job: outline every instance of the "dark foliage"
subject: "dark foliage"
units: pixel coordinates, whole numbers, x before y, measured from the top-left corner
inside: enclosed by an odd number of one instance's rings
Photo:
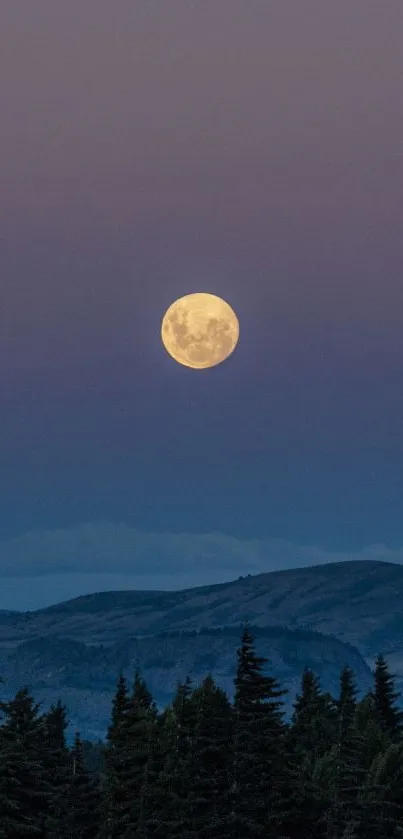
[[[267,660],[256,655],[254,637],[249,627],[244,626],[238,651],[233,703],[209,673],[198,687],[189,679],[178,685],[174,699],[160,714],[139,672],[135,673],[131,692],[123,676],[118,679],[106,744],[82,742],[78,732],[71,748],[65,744],[66,710],[61,700],[42,715],[27,688],[20,689],[13,700],[0,703],[0,839],[74,839],[259,839],[398,839],[403,837],[403,724],[393,680],[384,657],[377,657],[373,689],[358,702],[354,673],[346,666],[341,670],[338,696],[324,692],[315,673],[307,667],[303,673],[290,722],[284,720],[284,694]]]

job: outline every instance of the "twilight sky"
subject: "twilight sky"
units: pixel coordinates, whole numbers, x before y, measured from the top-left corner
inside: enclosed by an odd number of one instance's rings
[[[245,573],[354,556],[403,560],[403,50],[403,5],[401,0],[133,0],[35,0],[4,0],[0,14],[0,608],[34,608],[100,588],[175,587],[221,581]],[[176,296],[206,290],[224,297],[237,312],[241,331],[239,346],[227,362],[211,370],[191,371],[170,360],[159,339],[161,316]]]

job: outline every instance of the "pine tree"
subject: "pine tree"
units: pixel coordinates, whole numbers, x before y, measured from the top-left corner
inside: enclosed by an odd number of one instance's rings
[[[339,696],[336,702],[337,712],[337,739],[335,744],[329,752],[329,761],[333,768],[331,796],[326,817],[326,832],[328,839],[338,839],[350,830],[356,822],[357,814],[359,808],[357,802],[360,790],[365,780],[365,767],[362,760],[362,752],[366,745],[361,733],[357,729],[355,725],[357,690],[355,685],[353,671],[346,666],[342,670],[340,676],[340,689]]]
[[[163,712],[157,715],[151,734],[150,747],[142,793],[142,811],[139,828],[140,837],[165,837],[167,833],[172,800],[172,790],[170,786],[170,777],[166,770],[171,764],[170,760],[174,741],[173,730],[173,716],[171,708],[166,708]]]
[[[74,743],[70,756],[70,769],[69,786],[67,794],[67,833],[68,839],[95,839],[98,832],[99,790],[85,763],[83,743],[78,732],[76,732]]]
[[[52,704],[50,710],[43,715],[43,756],[46,779],[46,784],[49,796],[49,810],[46,817],[46,833],[49,838],[64,839],[67,835],[67,794],[69,786],[69,750],[66,743],[65,733],[67,725],[66,709],[59,699],[56,705]]]
[[[301,682],[301,693],[297,695],[293,706],[292,725],[292,739],[298,743],[300,751],[311,756],[313,760],[323,755],[331,748],[335,741],[337,729],[337,709],[332,697],[327,693],[322,692],[318,677],[309,669],[305,667]]]
[[[35,704],[27,688],[21,688],[13,700],[0,703],[0,710],[6,716],[0,729],[0,839],[16,839],[20,837],[31,836],[40,839],[45,838],[45,820],[48,813],[48,800],[46,778],[42,754],[43,722],[38,713],[39,705]]]
[[[116,691],[112,706],[111,722],[108,728],[107,737],[107,742],[111,745],[116,746],[124,741],[123,728],[123,722],[130,707],[130,701],[128,691],[127,682],[123,674],[119,674]]]
[[[171,706],[172,710],[172,720],[174,724],[174,746],[175,756],[178,761],[186,762],[192,746],[196,719],[195,706],[193,699],[193,686],[191,678],[188,676],[184,683],[178,684]]]
[[[151,773],[152,747],[157,714],[155,704],[144,680],[137,671],[134,680],[132,694],[125,721],[125,737],[124,750],[126,771],[124,776],[121,780],[122,787],[127,790],[127,796],[130,800],[130,806],[128,822],[125,830],[122,834],[122,839],[134,839],[144,833],[148,817],[146,802],[148,802],[148,789]]]
[[[100,810],[100,839],[131,839],[143,835],[147,821],[146,805],[149,795],[149,779],[152,773],[150,761],[156,720],[156,707],[144,681],[136,671],[131,696],[128,695],[126,680],[120,675],[113,704],[111,725],[108,730],[107,747],[105,751],[105,772],[101,788],[104,800]]]
[[[140,810],[136,836],[140,839],[147,839],[159,835],[162,824],[161,816],[164,806],[165,797],[161,795],[159,780],[163,770],[165,757],[163,731],[161,718],[158,714],[151,722],[149,730],[148,751],[140,797]]]
[[[235,680],[234,715],[234,773],[232,791],[232,825],[233,835],[248,839],[260,836],[270,839],[279,835],[279,826],[283,818],[280,799],[281,779],[284,769],[284,748],[283,697],[287,691],[281,690],[276,679],[270,675],[264,675],[263,668],[268,663],[267,659],[256,655],[252,633],[246,624],[241,635],[241,645],[237,652],[237,668]]]
[[[320,839],[326,832],[324,817],[328,805],[329,793],[327,786],[329,779],[329,760],[325,758],[334,744],[336,728],[336,707],[329,695],[322,692],[318,678],[311,669],[305,667],[301,680],[301,689],[294,702],[291,725],[286,735],[286,782],[284,794],[287,812],[285,823],[287,835],[292,839]]]
[[[393,743],[400,739],[403,731],[403,712],[398,708],[396,704],[401,695],[394,690],[394,677],[389,673],[389,669],[387,663],[382,655],[379,655],[376,660],[374,677],[375,683],[373,695],[375,706],[376,717],[382,730],[389,736]]]
[[[193,694],[192,681],[188,676],[184,683],[177,685],[176,693],[164,717],[163,733],[165,757],[163,768],[159,775],[157,786],[158,808],[158,825],[154,825],[155,835],[162,839],[174,839],[182,834],[186,827],[186,804],[189,792],[189,786],[188,767],[191,756],[196,722],[196,706],[192,700]]]
[[[130,793],[124,783],[127,767],[126,735],[127,719],[130,708],[130,701],[126,679],[120,673],[112,706],[111,722],[108,729],[104,754],[105,767],[101,779],[101,790],[102,796],[99,814],[99,839],[121,839],[122,834],[128,823],[131,805]]]
[[[187,765],[188,790],[185,819],[186,827],[182,834],[184,839],[194,837],[198,839],[221,839],[228,835],[231,809],[230,795],[232,774],[232,756],[233,722],[231,705],[225,692],[216,686],[210,673],[203,681],[200,687],[195,690],[191,701],[194,705],[196,718],[193,737]]]
[[[391,741],[385,731],[383,731],[378,720],[373,693],[368,693],[356,706],[354,725],[360,737],[362,745],[361,754],[361,764],[367,772],[379,754],[385,753]]]

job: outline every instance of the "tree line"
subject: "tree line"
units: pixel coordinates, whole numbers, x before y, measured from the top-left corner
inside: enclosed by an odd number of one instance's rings
[[[102,763],[97,772],[89,766],[84,743],[77,732],[72,746],[66,743],[67,713],[61,700],[43,713],[26,687],[20,689],[12,700],[0,702],[0,839],[35,837],[42,839],[204,839],[391,839],[403,838],[403,715],[388,664],[381,655],[376,660],[372,690],[359,701],[353,672],[347,667],[342,668],[337,698],[322,690],[316,674],[305,668],[290,720],[285,720],[284,699],[286,692],[268,670],[268,660],[256,654],[253,630],[246,624],[241,633],[232,702],[209,673],[198,687],[188,678],[180,684],[170,705],[159,711],[139,671],[130,686],[122,673],[118,678],[106,740],[102,747]]]

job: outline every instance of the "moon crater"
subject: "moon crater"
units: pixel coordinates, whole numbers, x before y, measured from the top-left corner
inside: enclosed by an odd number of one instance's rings
[[[234,350],[239,338],[239,324],[235,313],[226,301],[214,295],[205,293],[196,293],[187,295],[175,301],[169,308],[165,314],[162,322],[161,335],[163,343],[168,353],[178,362],[186,366],[196,369],[201,369],[214,366],[225,360]]]

